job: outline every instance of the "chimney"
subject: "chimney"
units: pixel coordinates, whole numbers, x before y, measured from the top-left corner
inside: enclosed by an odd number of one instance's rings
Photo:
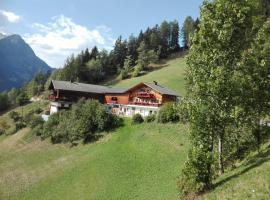
[[[154,84],[157,85],[157,81],[153,81]]]

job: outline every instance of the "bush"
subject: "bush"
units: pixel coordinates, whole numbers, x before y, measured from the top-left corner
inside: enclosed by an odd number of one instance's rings
[[[104,106],[98,102],[93,100],[80,100],[77,104],[73,105],[69,111],[63,111],[55,114],[50,117],[48,121],[44,123],[43,127],[43,131],[41,134],[41,138],[46,139],[44,138],[50,137],[53,143],[61,143],[70,142],[73,144],[80,140],[87,142],[94,140],[98,138],[99,132],[112,130],[122,124],[122,120],[117,116],[107,112]],[[59,119],[61,115],[61,120]]]
[[[32,115],[28,122],[27,123],[28,126],[33,129],[35,127],[44,123],[44,120],[40,117],[42,116],[38,116]]]
[[[26,124],[24,122],[20,121],[19,121],[15,124],[16,130],[17,131],[21,129],[26,127]]]
[[[166,104],[162,106],[158,114],[158,122],[162,123],[175,122],[179,121],[179,116],[177,108],[175,103],[166,103]]]
[[[142,116],[138,113],[134,115],[133,114],[132,120],[132,124],[139,124],[144,122],[144,120]]]
[[[213,164],[213,158],[212,153],[208,151],[203,148],[197,147],[195,147],[189,151],[188,158],[188,159],[185,163],[180,179],[179,179],[177,184],[179,189],[180,195],[183,198],[188,196],[191,194],[198,194],[198,193],[211,188],[211,183],[214,175]]]
[[[32,131],[33,135],[40,136],[42,135],[43,131],[43,124],[39,124],[33,128]]]
[[[145,121],[148,123],[155,121],[156,117],[156,115],[152,114],[151,114],[149,115],[145,118]]]
[[[41,139],[45,139],[51,136],[52,136],[53,132],[55,131],[54,129],[58,126],[59,122],[59,120],[61,112],[57,112],[59,113],[56,113],[50,116],[47,122],[45,122],[43,126],[43,130],[41,135]]]
[[[36,114],[40,114],[43,110],[39,107],[35,109],[34,110],[35,115]]]
[[[6,134],[7,129],[11,128],[10,127],[10,126],[7,122],[6,120],[1,120],[0,123],[0,135],[5,134]]]
[[[19,121],[21,118],[20,114],[19,113],[15,111],[11,111],[9,114],[9,117],[15,122]]]

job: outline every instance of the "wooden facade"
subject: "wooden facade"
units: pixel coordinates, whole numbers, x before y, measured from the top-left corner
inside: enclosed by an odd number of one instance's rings
[[[58,110],[62,108],[56,105],[66,105],[62,103],[56,104],[54,102],[76,102],[81,98],[98,100],[99,102],[108,106],[112,112],[125,115],[125,114],[132,115],[135,113],[141,113],[145,116],[152,113],[156,113],[158,108],[167,102],[177,101],[177,95],[168,89],[161,86],[157,85],[157,83],[153,84],[140,83],[133,87],[129,89],[113,89],[101,86],[96,86],[96,89],[94,85],[89,85],[89,89],[87,84],[74,83],[61,81],[56,81],[51,83],[50,87],[51,93],[49,97],[50,101],[52,102],[53,110]]]

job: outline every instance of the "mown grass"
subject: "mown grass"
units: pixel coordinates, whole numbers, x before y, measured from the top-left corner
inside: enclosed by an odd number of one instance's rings
[[[186,59],[184,58],[175,58],[177,59],[169,60],[165,65],[165,67],[149,73],[145,75],[134,78],[124,80],[114,83],[113,86],[126,88],[131,87],[141,82],[150,82],[157,81],[158,83],[175,91],[180,95],[183,96],[185,93],[185,81],[184,77],[186,66]]]
[[[97,142],[89,144],[71,148],[67,145],[52,145],[47,141],[32,140],[31,142],[26,142],[27,134],[22,132],[8,137],[2,140],[0,144],[0,199],[100,199],[177,199],[177,193],[176,182],[182,166],[186,158],[188,143],[186,132],[187,126],[176,124],[169,124],[163,125],[154,123],[137,125],[131,125],[130,120],[125,120],[125,125],[114,132],[108,134]],[[12,149],[7,150],[7,146]]]

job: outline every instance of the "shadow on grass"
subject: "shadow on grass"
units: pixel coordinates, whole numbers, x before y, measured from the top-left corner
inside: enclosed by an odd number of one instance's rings
[[[237,173],[230,176],[214,184],[212,189],[215,189],[216,187],[224,185],[227,182],[233,179],[237,178],[242,175],[255,168],[263,164],[268,161],[270,161],[270,151],[269,146],[266,151],[258,154],[251,159],[244,165],[245,167],[245,168]]]

